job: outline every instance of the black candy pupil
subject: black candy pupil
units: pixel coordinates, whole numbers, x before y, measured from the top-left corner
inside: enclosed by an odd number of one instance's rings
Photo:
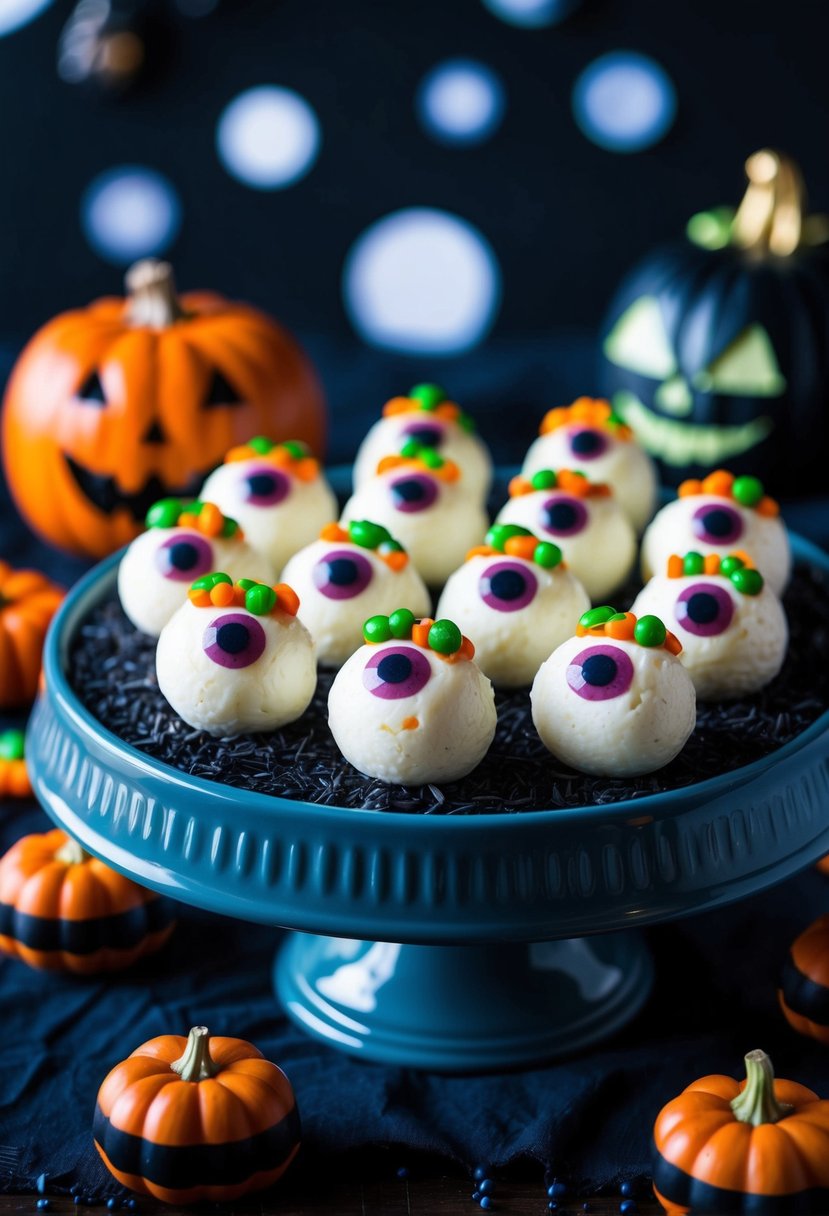
[[[397,684],[404,682],[412,675],[412,661],[404,655],[395,654],[386,656],[380,660],[377,669],[377,673],[380,680],[386,683]]]
[[[169,560],[172,567],[177,570],[182,571],[190,570],[197,564],[199,555],[195,546],[191,542],[182,541],[172,545],[169,550]]]
[[[595,452],[601,445],[601,437],[597,432],[589,430],[584,430],[574,435],[571,440],[571,448],[574,453],[585,455]]]
[[[604,687],[610,684],[617,675],[617,662],[608,655],[591,655],[582,664],[582,677],[589,686]]]
[[[556,502],[546,508],[546,517],[550,528],[565,530],[573,527],[576,521],[576,511],[572,504],[565,502]]]
[[[248,483],[251,493],[258,496],[266,496],[273,492],[275,487],[275,482],[273,476],[264,472],[257,474],[252,474],[248,479]]]
[[[424,426],[422,427],[413,428],[410,433],[410,437],[424,445],[435,448],[441,444],[443,436],[442,432],[438,429]]]
[[[247,627],[240,623],[227,623],[219,627],[216,634],[216,642],[220,649],[226,653],[232,655],[241,653],[249,644],[249,632]]]
[[[395,484],[394,488],[394,493],[397,498],[407,503],[417,502],[424,498],[426,492],[423,483],[413,479],[411,480],[404,480]]]
[[[708,593],[699,592],[692,595],[687,602],[687,614],[691,621],[698,624],[709,624],[716,620],[719,613],[719,606],[715,597]]]
[[[494,574],[490,580],[490,591],[493,596],[504,601],[510,601],[520,598],[526,590],[526,582],[524,576],[519,571],[504,570]]]
[[[355,562],[346,558],[334,558],[327,563],[329,582],[336,586],[349,586],[358,580],[358,570]]]
[[[731,517],[726,511],[715,509],[706,513],[703,517],[703,523],[705,528],[708,533],[716,537],[725,537],[731,534],[733,530],[733,521]]]

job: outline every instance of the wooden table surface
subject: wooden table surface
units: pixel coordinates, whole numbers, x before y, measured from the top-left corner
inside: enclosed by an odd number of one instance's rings
[[[472,1183],[461,1176],[337,1182],[322,1179],[312,1194],[299,1192],[286,1185],[281,1191],[275,1190],[264,1199],[257,1197],[231,1204],[174,1209],[143,1198],[137,1200],[137,1214],[148,1216],[176,1216],[193,1216],[198,1212],[222,1213],[226,1216],[264,1216],[272,1212],[280,1216],[396,1216],[472,1216],[483,1209],[471,1201]],[[492,1216],[549,1216],[548,1199],[541,1181],[513,1181],[499,1180],[493,1196]],[[0,1216],[24,1213],[34,1214],[37,1195],[0,1195]],[[589,1216],[619,1216],[621,1197],[589,1200]],[[49,1216],[66,1216],[80,1212],[68,1197],[50,1197]],[[574,1198],[560,1201],[555,1216],[582,1216],[584,1200]],[[663,1209],[650,1198],[641,1195],[636,1201],[638,1216],[657,1216]],[[106,1212],[106,1207],[80,1207],[80,1211]]]

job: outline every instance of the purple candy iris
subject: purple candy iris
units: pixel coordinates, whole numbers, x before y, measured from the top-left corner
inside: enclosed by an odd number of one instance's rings
[[[206,656],[219,666],[231,669],[239,669],[252,665],[260,658],[266,648],[266,634],[260,623],[251,615],[237,612],[225,614],[214,619],[205,629],[202,639],[202,646]]]
[[[196,533],[180,532],[164,541],[155,552],[155,566],[165,578],[189,583],[213,568],[214,563],[212,546],[207,539]]]
[[[289,495],[291,487],[290,478],[280,470],[269,464],[261,464],[247,465],[242,482],[242,491],[245,501],[254,506],[269,507],[279,504]]]
[[[541,525],[544,531],[553,536],[566,537],[578,534],[586,527],[589,519],[587,509],[579,499],[563,494],[557,494],[546,499],[541,509]]]
[[[368,587],[373,577],[373,569],[366,557],[351,550],[333,550],[315,564],[312,574],[313,583],[317,590],[327,598],[334,600],[344,600],[356,597]]]
[[[384,699],[399,699],[415,695],[425,686],[431,675],[431,664],[422,652],[412,647],[400,646],[386,648],[374,654],[363,670],[363,686],[375,696]]]
[[[709,583],[695,583],[683,590],[677,599],[674,610],[676,619],[683,629],[696,636],[707,637],[719,635],[727,630],[732,621],[734,613],[734,604],[731,596],[725,588]]]
[[[445,438],[445,428],[437,422],[415,422],[407,425],[401,433],[407,439],[415,439],[419,444],[433,448],[439,448]]]
[[[390,490],[394,507],[400,512],[409,513],[419,512],[432,506],[438,496],[438,490],[433,479],[423,474],[417,473],[409,473],[393,480],[390,484]]]
[[[743,519],[737,510],[724,503],[708,503],[697,508],[692,515],[692,530],[695,538],[707,544],[725,546],[733,544],[740,539],[744,531]]]
[[[634,673],[633,664],[628,654],[618,647],[607,645],[593,645],[578,653],[567,668],[566,679],[571,690],[584,699],[590,701],[604,701],[620,696],[630,688]]]
[[[489,565],[479,577],[478,590],[482,600],[490,607],[499,612],[515,612],[528,606],[535,597],[538,587],[538,583],[534,573],[528,568],[517,562],[501,561]]]

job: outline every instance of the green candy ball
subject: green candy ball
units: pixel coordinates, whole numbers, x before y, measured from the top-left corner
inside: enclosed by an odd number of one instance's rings
[[[688,552],[683,559],[683,573],[686,575],[698,575],[704,572],[704,559],[702,555],[696,552]]]
[[[589,610],[582,615],[579,620],[579,625],[585,629],[589,629],[603,624],[613,617],[617,615],[615,608],[606,605],[596,607]]]
[[[421,407],[425,410],[431,411],[448,398],[445,391],[440,385],[433,383],[421,383],[411,388],[409,392],[409,398],[418,401]]]
[[[442,467],[444,463],[442,456],[433,447],[422,447],[419,453],[420,458],[427,467],[431,469],[438,469]]]
[[[744,567],[733,571],[730,576],[730,580],[736,589],[744,595],[755,596],[761,593],[764,583],[763,577],[758,570]]]
[[[667,630],[661,619],[653,615],[647,615],[639,618],[634,628],[634,638],[636,642],[645,647],[655,647],[664,644],[667,634]]]
[[[428,633],[428,641],[430,648],[441,654],[454,654],[460,649],[462,642],[462,633],[455,623],[447,619],[442,619],[434,622]]]
[[[735,555],[728,555],[721,560],[720,567],[721,574],[727,577],[731,576],[734,572],[744,567],[745,563],[741,558]]]
[[[755,507],[762,499],[764,495],[764,488],[762,483],[758,478],[747,475],[736,477],[732,487],[733,498],[742,505],[751,508]]]
[[[265,455],[269,453],[275,445],[269,438],[262,436],[256,436],[248,441],[248,446],[261,455]]]
[[[413,438],[409,438],[400,449],[400,454],[407,459],[414,459],[421,455],[421,445],[417,439]]]
[[[229,575],[223,572],[214,572],[202,576],[191,584],[191,590],[205,590],[209,591],[216,585],[220,583],[232,584],[233,581]]]
[[[547,469],[537,471],[531,478],[531,484],[535,490],[548,490],[556,487],[557,483],[556,473],[553,470]]]
[[[293,458],[298,460],[303,458],[308,455],[309,450],[306,444],[300,441],[293,440],[283,441],[281,445]]]
[[[271,612],[277,601],[275,590],[265,584],[255,584],[246,591],[245,600],[245,606],[248,611],[256,615],[265,615]]]
[[[148,528],[167,528],[176,526],[179,517],[184,510],[183,502],[176,498],[165,498],[152,505],[146,514],[145,523]]]
[[[415,623],[416,618],[410,610],[402,608],[391,613],[388,619],[388,623],[391,635],[398,640],[411,638],[412,629]]]
[[[24,731],[17,729],[10,729],[0,733],[0,759],[10,761],[24,759],[25,741]]]
[[[562,551],[558,546],[550,542],[542,541],[537,546],[534,553],[534,561],[542,567],[550,569],[554,568],[560,564],[562,560]]]
[[[375,550],[382,542],[391,540],[389,532],[384,526],[365,520],[351,521],[348,526],[349,537],[352,542],[368,549]]]
[[[530,530],[522,526],[514,524],[503,523],[492,525],[486,534],[485,543],[492,547],[503,551],[506,541],[514,536],[531,536],[532,534]]]
[[[363,628],[363,634],[364,638],[367,643],[375,643],[387,641],[392,637],[392,634],[388,617],[381,615],[377,615],[367,619],[364,623]]]

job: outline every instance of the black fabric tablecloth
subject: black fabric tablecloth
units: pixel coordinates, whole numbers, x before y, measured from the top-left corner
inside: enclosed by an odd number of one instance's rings
[[[740,1072],[743,1053],[759,1045],[772,1054],[779,1072],[829,1095],[829,1053],[789,1031],[776,1006],[775,978],[791,939],[819,914],[829,910],[829,880],[811,870],[782,886],[729,909],[650,931],[658,980],[645,1010],[614,1040],[550,1067],[473,1078],[432,1075],[352,1059],[307,1038],[282,1015],[271,992],[270,969],[280,932],[182,908],[178,931],[162,953],[122,975],[89,981],[40,973],[12,960],[0,961],[0,1189],[32,1190],[40,1173],[47,1173],[50,1186],[80,1185],[85,1193],[105,1194],[115,1190],[93,1150],[90,1131],[97,1087],[110,1068],[149,1037],[204,1023],[215,1033],[249,1038],[285,1069],[293,1083],[304,1122],[304,1147],[297,1170],[311,1172],[373,1146],[391,1145],[400,1164],[417,1149],[472,1166],[483,1161],[495,1168],[528,1156],[587,1190],[648,1172],[650,1128],[661,1105],[697,1076],[713,1071]],[[482,428],[491,440],[506,435],[498,460],[517,460],[543,405],[576,396],[588,378],[589,350],[586,341],[563,337],[455,362],[450,369],[425,368],[414,361],[367,355],[357,366],[321,343],[316,346],[335,411],[331,455],[346,460],[384,398],[419,378],[445,378],[461,401],[484,401]],[[0,558],[39,566],[69,584],[84,566],[54,554],[31,538],[16,518],[0,484]],[[47,830],[48,818],[34,803],[0,803],[0,847],[4,850],[26,832]],[[829,526],[829,509],[800,507],[796,525],[825,540]],[[518,442],[500,403],[519,400],[528,426]]]

